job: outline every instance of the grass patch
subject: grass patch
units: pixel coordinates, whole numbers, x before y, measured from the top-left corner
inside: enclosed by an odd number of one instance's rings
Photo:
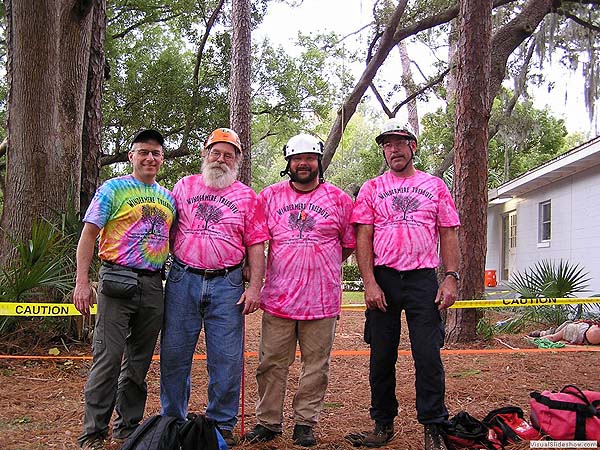
[[[342,304],[364,304],[364,292],[360,291],[343,291],[342,294]]]

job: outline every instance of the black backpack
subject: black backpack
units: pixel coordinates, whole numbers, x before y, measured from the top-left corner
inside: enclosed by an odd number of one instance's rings
[[[178,418],[169,416],[154,415],[143,422],[127,440],[120,450],[181,450],[179,442],[179,427]]]
[[[205,417],[204,415],[197,415],[193,413],[189,413],[186,421],[179,431],[179,441],[181,446],[181,450],[219,450],[220,445],[217,435],[216,425],[214,421]]]

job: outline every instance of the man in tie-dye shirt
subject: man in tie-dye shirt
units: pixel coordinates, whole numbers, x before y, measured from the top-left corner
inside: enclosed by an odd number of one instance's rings
[[[268,238],[263,210],[254,191],[236,179],[242,156],[242,147],[238,135],[230,128],[220,128],[213,131],[205,143],[203,153],[202,174],[187,176],[178,181],[173,190],[178,209],[178,217],[172,233],[174,259],[169,273],[165,290],[165,317],[161,340],[161,398],[162,414],[186,419],[191,389],[191,366],[200,331],[204,326],[208,373],[208,403],[205,415],[214,420],[228,445],[237,443],[232,431],[237,421],[242,370],[243,334],[243,315],[258,310],[264,271],[264,243]],[[244,287],[242,268],[244,257],[250,273],[248,288]]]
[[[376,137],[390,170],[384,174],[366,182],[359,192],[351,219],[357,229],[357,258],[364,285],[366,307],[365,341],[370,345],[370,371],[371,401],[370,415],[375,424],[375,429],[365,437],[364,442],[368,447],[384,446],[393,436],[393,422],[398,413],[398,403],[396,399],[396,363],[399,344],[401,311],[405,311],[415,368],[417,418],[424,426],[425,450],[446,449],[441,429],[448,417],[445,401],[445,376],[440,354],[444,339],[444,329],[439,310],[450,307],[456,299],[458,277],[458,243],[456,230],[460,223],[450,192],[442,180],[414,168],[413,159],[417,144],[415,135],[395,118],[384,123],[382,133]],[[442,261],[446,272],[439,287],[435,270],[439,266],[438,243]]]
[[[73,297],[76,308],[84,315],[89,315],[94,299],[89,281],[88,274],[96,240],[99,234],[98,253],[102,263],[99,275],[96,322],[93,341],[93,362],[85,388],[84,430],[78,441],[83,449],[102,449],[114,408],[117,413],[112,432],[113,439],[122,440],[133,432],[143,417],[147,393],[145,380],[162,322],[164,305],[161,271],[169,250],[169,231],[175,217],[176,205],[171,193],[154,181],[163,161],[163,136],[155,130],[144,130],[135,135],[128,157],[133,167],[133,174],[108,180],[97,191],[84,217],[84,227],[77,248],[77,264],[76,285]],[[120,282],[123,277],[131,283],[125,291]]]
[[[266,188],[259,195],[264,206],[270,236],[265,285],[261,295],[261,307],[263,311],[259,364],[257,371],[258,399],[256,407],[257,425],[245,435],[246,441],[263,442],[271,440],[282,432],[284,398],[289,368],[295,358],[297,341],[301,351],[302,370],[293,402],[294,422],[293,440],[296,445],[311,446],[316,444],[313,429],[318,420],[328,382],[330,358],[337,320],[341,307],[341,264],[352,252],[355,246],[354,230],[350,223],[352,200],[348,195],[336,187],[322,180],[321,158],[323,153],[323,143],[307,133],[291,137],[284,149],[287,167],[281,174],[290,174],[291,181],[286,180]]]

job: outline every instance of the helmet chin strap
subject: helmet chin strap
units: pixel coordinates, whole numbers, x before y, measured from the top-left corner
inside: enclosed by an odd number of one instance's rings
[[[293,179],[293,177],[290,172],[290,159],[287,159],[287,164],[285,169],[281,171],[280,172],[280,177],[284,177],[285,175],[289,175],[293,182],[294,181],[298,181]],[[319,182],[320,183],[324,183],[324,178],[321,159],[323,158],[319,154],[318,160]]]

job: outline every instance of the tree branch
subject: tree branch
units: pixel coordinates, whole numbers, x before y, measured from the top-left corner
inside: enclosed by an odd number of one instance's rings
[[[199,71],[203,54],[204,49],[210,33],[224,3],[224,0],[220,0],[219,2],[213,11],[207,23],[206,24],[206,28],[198,47],[193,75],[194,86],[197,87],[199,83]]]
[[[576,23],[584,27],[596,32],[600,32],[600,27],[595,25],[580,18],[568,12],[561,8],[559,8],[558,10],[557,8],[557,13],[562,15],[569,19],[573,20]]]
[[[435,78],[425,85],[420,88],[416,91],[410,95],[403,101],[394,108],[392,117],[395,117],[401,107],[408,103],[427,90],[436,85],[440,83],[450,71],[450,68],[447,68]]]
[[[162,18],[155,19],[149,18],[145,18],[135,23],[128,27],[124,30],[118,33],[113,34],[111,37],[113,39],[119,39],[125,37],[127,34],[143,25],[157,23],[161,23],[166,22],[183,14],[183,12],[178,13]]]

